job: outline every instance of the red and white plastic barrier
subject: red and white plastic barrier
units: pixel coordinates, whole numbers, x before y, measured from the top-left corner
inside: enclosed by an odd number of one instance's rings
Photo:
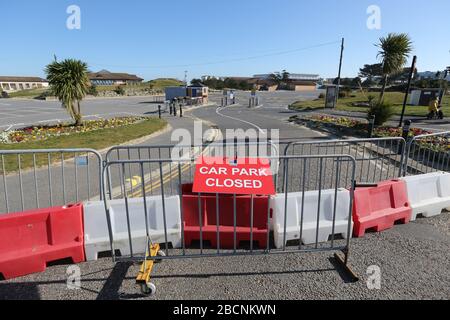
[[[108,251],[111,249],[104,204],[103,200],[98,202],[87,202],[84,206],[85,234],[85,248],[87,261],[97,260],[98,253]],[[143,198],[132,198],[128,200],[128,209],[132,249],[133,254],[145,254],[147,243],[144,204]],[[122,255],[131,255],[125,201],[122,199],[109,201],[111,208],[110,214],[115,250],[119,250]],[[165,198],[165,206],[167,230],[167,240],[175,248],[181,247],[181,236],[180,203],[178,195]],[[154,243],[165,243],[164,221],[161,196],[147,197],[147,213],[149,229],[149,234]]]
[[[450,173],[438,172],[401,178],[406,184],[408,196],[411,205],[412,211],[411,221],[417,220],[416,219],[419,214],[425,217],[432,217],[441,214],[443,209],[450,210]]]
[[[319,208],[319,191],[311,191],[305,192],[303,201],[303,193],[288,193],[286,212],[287,216],[286,221],[286,242],[292,240],[296,240],[300,238],[300,227],[302,224],[301,240],[303,244],[311,244],[316,243],[316,235],[318,232],[318,242],[324,242],[328,241],[329,236],[333,234],[333,220],[335,197],[335,189],[330,190],[323,190],[320,194],[320,211]],[[347,238],[350,208],[350,192],[345,189],[338,189],[336,200],[335,222],[334,235],[340,234],[345,238]],[[273,214],[273,225],[275,246],[282,249],[284,242],[285,198],[285,194],[279,194],[270,199],[269,203]],[[319,211],[319,227],[317,230],[317,218]],[[302,202],[303,204],[303,222],[302,219]]]
[[[400,221],[404,223],[410,222],[412,210],[408,200],[405,182],[400,180],[392,180],[381,182],[375,187],[366,187],[356,188],[354,192],[353,214],[354,232],[354,237],[362,237],[369,228],[379,232],[393,227],[395,222]]]
[[[69,258],[75,263],[84,262],[85,258],[83,242],[83,208],[81,204],[27,211],[25,212],[0,215],[0,273],[7,279],[45,271],[47,263]]]

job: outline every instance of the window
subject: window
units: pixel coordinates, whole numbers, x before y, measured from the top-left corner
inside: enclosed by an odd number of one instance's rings
[[[19,88],[20,90],[24,90],[24,85],[21,83],[19,83]]]
[[[10,86],[11,90],[17,90],[17,87],[15,83],[11,83]]]
[[[4,90],[10,90],[10,87],[8,83],[3,83],[2,86]]]
[[[31,88],[30,83],[26,83],[25,86],[26,89],[30,89]]]

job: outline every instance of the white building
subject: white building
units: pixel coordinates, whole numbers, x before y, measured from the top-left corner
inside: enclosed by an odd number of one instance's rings
[[[0,76],[0,89],[7,92],[13,92],[17,91],[33,89],[42,88],[47,88],[49,85],[48,81],[39,77],[30,77],[8,76]]]

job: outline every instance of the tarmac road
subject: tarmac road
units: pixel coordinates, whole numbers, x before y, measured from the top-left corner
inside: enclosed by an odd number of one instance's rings
[[[264,256],[208,258],[164,261],[155,267],[152,278],[158,289],[155,297],[143,297],[134,281],[140,265],[124,263],[113,264],[109,258],[81,264],[81,288],[77,290],[67,289],[67,265],[49,266],[46,272],[7,281],[0,282],[0,299],[237,299],[384,299],[450,299],[450,261],[449,256],[450,240],[450,213],[444,213],[440,216],[429,219],[421,219],[406,225],[401,225],[382,233],[372,233],[361,239],[352,239],[350,261],[352,267],[361,278],[360,282],[352,283],[337,269],[331,253],[310,253]],[[291,113],[285,107],[299,97],[277,92],[274,99],[270,93],[263,93],[263,106],[255,110],[250,110],[245,106],[233,106],[223,109],[213,106],[192,111],[192,118],[183,118],[182,122],[174,123],[170,120],[172,125],[183,126],[197,117],[215,123],[223,131],[228,128],[257,129],[280,128],[280,140],[320,140],[330,138],[308,129],[285,122]],[[379,266],[381,273],[381,289],[369,289],[370,275],[366,273],[371,266]],[[170,132],[154,139],[159,143],[170,138]],[[245,101],[248,94],[238,93],[238,101]]]

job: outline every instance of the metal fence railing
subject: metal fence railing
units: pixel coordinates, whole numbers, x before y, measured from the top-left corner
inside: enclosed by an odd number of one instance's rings
[[[101,177],[102,163],[101,155],[97,151],[90,149],[44,149],[40,150],[0,150],[0,213],[16,212],[45,207],[57,206],[80,201],[101,198],[102,181]]]
[[[437,171],[441,171],[450,172],[450,131],[445,132],[415,136],[410,141],[409,139],[405,153],[405,159],[403,169],[403,176],[407,175],[427,173]]]
[[[368,183],[375,183],[379,181],[400,177],[402,172],[402,164],[404,160],[405,140],[400,137],[395,137],[391,138],[350,139],[340,140],[329,140],[298,142],[291,142],[285,149],[284,155],[298,155],[319,154],[323,155],[332,154],[344,154],[354,156],[356,163],[355,178],[357,182]]]
[[[280,166],[288,168],[294,168],[293,173],[288,169],[283,170],[285,177],[284,181],[288,186],[283,193],[279,193],[277,197],[287,197],[288,193],[297,193],[304,196],[306,192],[313,191],[319,193],[316,218],[319,225],[319,213],[321,205],[320,193],[326,190],[335,192],[348,188],[352,194],[346,210],[348,226],[347,235],[345,239],[336,240],[333,230],[331,240],[324,243],[315,242],[305,245],[300,241],[292,246],[284,246],[280,249],[273,248],[268,231],[263,242],[256,248],[251,240],[247,249],[240,249],[242,243],[238,243],[237,224],[243,219],[238,213],[242,210],[236,203],[241,200],[238,195],[230,195],[223,198],[219,194],[209,195],[207,204],[209,213],[203,212],[202,203],[206,203],[203,195],[186,191],[185,187],[192,183],[191,177],[187,174],[183,174],[183,167],[187,165],[194,165],[195,159],[115,160],[106,161],[103,171],[104,178],[107,179],[107,172],[121,171],[123,194],[111,200],[105,194],[104,201],[108,216],[108,223],[113,259],[117,261],[134,261],[162,259],[189,258],[219,256],[264,254],[294,252],[327,251],[335,251],[342,250],[347,254],[349,249],[351,234],[351,213],[355,172],[355,160],[352,156],[344,155],[312,155],[308,156],[286,156],[270,159]],[[145,257],[144,253],[126,256],[117,256],[114,247],[114,234],[111,221],[111,201],[117,206],[122,201],[127,224],[131,224],[129,220],[130,214],[127,204],[131,198],[141,198],[141,214],[145,221],[149,221],[147,203],[148,198],[159,199],[162,203],[161,210],[154,219],[164,220],[164,241],[158,242],[165,249],[165,257]],[[182,244],[181,248],[177,249],[170,248],[167,236],[169,232],[165,221],[174,212],[167,212],[165,202],[169,196],[178,196],[181,200],[185,195],[198,200],[199,205],[194,208],[198,210],[199,236],[199,248],[193,249],[188,247],[184,238],[185,231],[186,209],[180,201],[180,215]],[[222,218],[226,220],[227,230],[222,232],[232,233],[234,241],[232,249],[221,249],[219,243],[216,248],[209,248],[202,240],[202,232],[208,233],[215,232],[213,239],[219,239],[222,231],[218,221],[223,222]],[[264,219],[264,227],[269,231],[271,224],[271,213],[267,204],[261,212],[256,210],[258,196],[249,198],[251,212],[248,222]],[[134,186],[140,190],[137,194],[127,185],[126,180],[131,178],[128,167],[132,168],[131,172],[140,172],[139,184]],[[146,182],[144,168],[150,164],[154,164],[159,169],[152,183]],[[331,208],[328,222],[333,225],[336,218],[332,211],[336,209],[337,196],[327,208]],[[163,167],[170,163],[174,166],[174,170],[178,173],[176,177],[164,172]],[[286,218],[288,209],[284,206],[284,234],[288,225]],[[150,244],[152,244],[150,227],[146,224],[146,233]],[[256,238],[255,229],[250,227],[249,230],[251,239]],[[177,188],[171,189],[169,179],[176,182]],[[333,175],[324,169],[325,165],[333,168]],[[130,242],[133,237],[133,231],[129,229],[128,234]],[[307,224],[301,220],[298,226],[301,229]],[[201,217],[207,214],[208,225]],[[224,204],[227,200],[234,204],[230,206]],[[313,169],[308,171],[308,167]]]

